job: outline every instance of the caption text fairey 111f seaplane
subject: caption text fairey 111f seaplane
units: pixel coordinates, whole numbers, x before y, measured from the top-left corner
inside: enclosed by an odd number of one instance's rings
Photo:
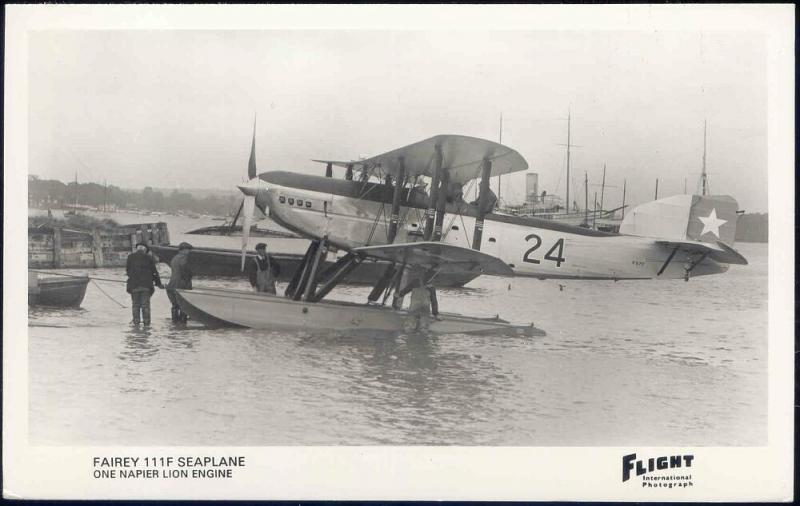
[[[528,164],[517,151],[492,141],[457,135],[441,135],[367,159],[349,162],[317,160],[327,164],[326,178],[275,170],[256,176],[254,153],[251,149],[250,182],[239,188],[244,194],[244,245],[255,205],[283,226],[312,240],[302,264],[286,289],[285,297],[244,291],[213,289],[178,290],[179,300],[186,313],[203,322],[261,328],[351,331],[537,335],[544,333],[532,325],[514,325],[498,318],[477,318],[447,313],[431,316],[431,304],[436,305],[432,284],[438,274],[488,275],[570,279],[672,279],[725,272],[728,264],[746,264],[746,260],[732,247],[739,204],[725,196],[678,195],[639,206],[627,215],[617,235],[540,219],[491,214],[495,199],[489,188],[490,177],[527,170]],[[389,262],[383,275],[377,279],[366,304],[321,300],[367,258]],[[347,252],[325,271],[318,266],[332,248]],[[468,183],[481,185],[478,200],[470,204],[462,200]],[[347,167],[345,180],[332,178],[332,165]],[[410,294],[410,304],[404,309],[404,298]]]

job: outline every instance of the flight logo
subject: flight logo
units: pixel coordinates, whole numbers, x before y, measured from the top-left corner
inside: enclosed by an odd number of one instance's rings
[[[642,477],[642,487],[652,488],[656,487],[663,488],[684,488],[693,486],[691,473],[694,458],[692,454],[664,456],[637,459],[637,454],[633,453],[622,457],[622,483],[630,480],[632,476]]]

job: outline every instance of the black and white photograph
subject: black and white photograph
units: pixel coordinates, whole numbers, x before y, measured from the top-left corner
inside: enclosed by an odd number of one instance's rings
[[[4,496],[34,498],[488,499],[655,500],[792,499],[791,432],[794,160],[793,73],[793,6],[274,6],[270,7],[130,6],[15,6],[6,31],[6,144],[4,254],[4,465],[20,463],[4,484]],[[763,490],[739,482],[756,468],[773,475]],[[53,474],[30,471],[50,451]],[[386,473],[405,479],[427,473],[418,486],[396,484]],[[68,475],[84,485],[46,487]],[[270,448],[297,460],[277,461]],[[585,454],[586,469],[568,464]]]

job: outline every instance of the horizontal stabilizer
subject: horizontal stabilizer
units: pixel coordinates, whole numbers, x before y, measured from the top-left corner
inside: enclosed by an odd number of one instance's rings
[[[354,248],[354,252],[379,259],[421,267],[427,269],[434,269],[442,273],[469,273],[478,275],[513,276],[513,270],[499,258],[474,250],[458,246],[436,242],[416,242],[385,245],[369,246]]]
[[[716,244],[704,242],[686,241],[655,241],[659,244],[667,247],[673,249],[677,247],[682,251],[690,253],[695,253],[706,254],[708,258],[721,263],[744,265],[748,264],[747,260],[738,252],[731,247],[718,240]]]

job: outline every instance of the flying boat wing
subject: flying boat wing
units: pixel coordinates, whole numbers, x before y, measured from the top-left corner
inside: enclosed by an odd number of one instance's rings
[[[709,258],[718,262],[730,264],[747,265],[747,260],[736,250],[721,241],[714,243],[690,241],[655,241],[659,244],[672,249],[678,248],[678,250],[693,253],[699,253],[705,255]]]
[[[516,150],[489,140],[459,135],[438,135],[428,139],[375,156],[361,160],[348,162],[323,160],[313,160],[318,162],[329,163],[342,167],[352,165],[356,168],[366,167],[372,174],[384,176],[389,173],[395,178],[398,174],[401,161],[404,165],[406,176],[433,176],[437,145],[442,149],[442,167],[448,169],[451,182],[462,184],[480,176],[483,160],[488,158],[492,163],[491,177],[529,169],[528,163]]]
[[[354,252],[379,259],[437,270],[441,273],[469,273],[477,275],[514,276],[513,271],[508,265],[498,258],[479,251],[439,242],[416,242],[414,243],[399,243],[386,245],[368,246],[355,248]]]

